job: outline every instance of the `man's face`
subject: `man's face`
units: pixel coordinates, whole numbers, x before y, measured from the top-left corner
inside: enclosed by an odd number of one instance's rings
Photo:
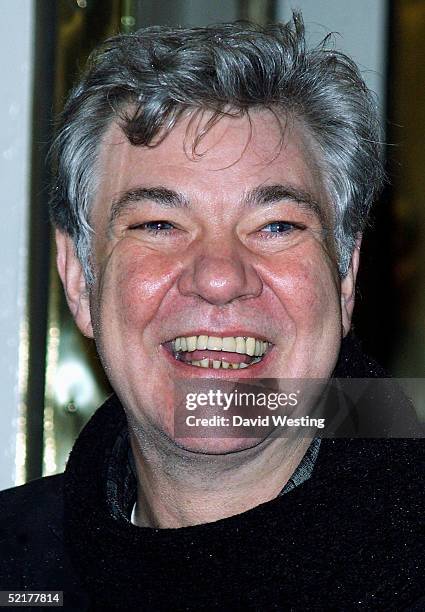
[[[84,333],[94,335],[101,359],[114,389],[133,418],[143,426],[153,427],[173,438],[173,381],[184,378],[300,378],[329,377],[336,362],[344,326],[349,326],[346,304],[347,292],[339,279],[331,241],[332,209],[323,188],[312,143],[298,123],[287,124],[283,144],[277,119],[265,110],[251,114],[251,122],[246,118],[222,118],[203,139],[194,158],[190,118],[182,119],[160,145],[150,148],[131,146],[116,124],[111,127],[103,140],[98,168],[100,180],[92,214],[96,284],[90,295],[90,314],[86,299],[81,296],[76,319]],[[236,440],[228,439],[229,450]]]

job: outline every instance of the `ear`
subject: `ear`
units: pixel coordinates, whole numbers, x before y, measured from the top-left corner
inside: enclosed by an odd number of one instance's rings
[[[353,252],[349,269],[345,277],[341,281],[341,308],[342,316],[343,338],[349,333],[351,326],[352,313],[354,308],[355,298],[356,279],[359,265],[361,244],[362,240],[362,235],[358,234]]]
[[[93,338],[93,331],[90,312],[89,296],[81,264],[75,252],[74,244],[70,236],[59,230],[56,230],[55,235],[57,251],[57,269],[63,285],[68,305],[78,327],[83,334],[89,338]]]

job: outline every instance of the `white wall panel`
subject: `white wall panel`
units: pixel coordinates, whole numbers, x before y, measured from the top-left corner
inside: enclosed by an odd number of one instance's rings
[[[1,195],[0,214],[0,425],[1,442],[0,447],[0,489],[12,486],[15,481],[15,458],[17,425],[19,401],[19,363],[20,335],[25,312],[27,252],[27,228],[29,193],[29,172],[31,137],[32,40],[33,28],[33,0],[0,1],[0,64],[1,84],[0,107],[0,191]]]

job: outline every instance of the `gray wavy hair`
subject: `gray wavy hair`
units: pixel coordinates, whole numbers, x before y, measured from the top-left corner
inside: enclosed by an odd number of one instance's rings
[[[299,119],[311,134],[319,150],[324,183],[335,208],[333,230],[340,274],[344,276],[348,271],[357,236],[364,230],[370,208],[383,183],[384,173],[381,157],[380,128],[374,97],[366,86],[355,63],[348,57],[332,48],[329,35],[319,46],[307,49],[302,15],[296,12],[288,23],[263,26],[240,22],[195,29],[156,27],[142,29],[133,34],[116,36],[106,41],[90,56],[85,74],[71,93],[60,117],[60,127],[51,151],[58,162],[50,205],[53,224],[71,236],[89,287],[94,281],[90,252],[93,230],[90,224],[90,208],[96,189],[96,163],[103,135],[114,120],[118,120],[128,140],[136,146],[156,146],[159,132],[166,135],[186,111],[212,111],[208,125],[212,126],[229,108],[242,116],[252,109],[267,108],[276,113],[282,111]]]

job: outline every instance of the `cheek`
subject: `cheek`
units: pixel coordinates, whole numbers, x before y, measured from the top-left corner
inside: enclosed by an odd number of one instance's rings
[[[171,257],[153,253],[141,252],[139,245],[118,244],[112,253],[103,269],[99,295],[99,302],[105,316],[111,321],[119,321],[122,327],[130,332],[136,329],[143,329],[155,315],[175,276],[175,263]]]
[[[295,254],[285,257],[285,261],[273,267],[273,279],[275,291],[293,323],[298,327],[302,324],[304,329],[318,332],[325,325],[327,320],[334,322],[340,318],[338,281],[334,265],[322,253],[310,252],[312,253]]]

